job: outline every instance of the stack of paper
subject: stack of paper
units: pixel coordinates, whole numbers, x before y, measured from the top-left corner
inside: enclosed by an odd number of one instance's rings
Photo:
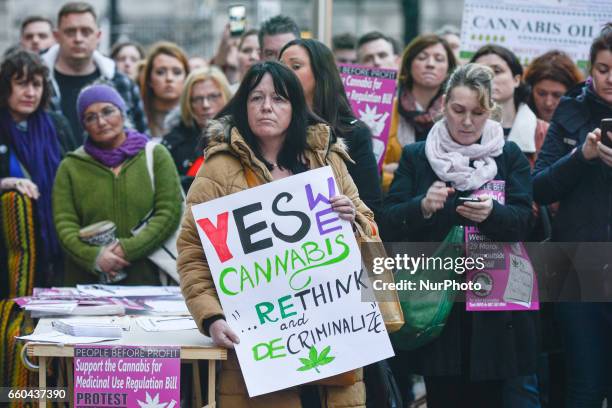
[[[64,334],[53,330],[54,331],[43,333],[16,337],[19,339],[34,342],[54,343],[65,344],[84,344],[101,342],[111,340],[116,340],[116,338],[108,337],[109,338],[101,337],[77,337]]]
[[[152,300],[143,301],[145,305],[150,308],[150,312],[158,314],[169,315],[190,315],[188,310],[185,302],[183,299],[177,300]]]
[[[94,285],[77,285],[78,289],[81,293],[96,297],[181,297],[180,287],[176,286],[128,286],[92,284]]]
[[[94,337],[117,338],[122,338],[122,328],[118,325],[109,323],[105,324],[97,321],[75,320],[56,320],[52,322],[53,328],[57,331],[71,336],[82,337]]]
[[[160,332],[169,331],[186,330],[197,329],[195,321],[190,317],[177,317],[161,318],[140,316],[137,320],[138,325],[144,330],[150,332]]]

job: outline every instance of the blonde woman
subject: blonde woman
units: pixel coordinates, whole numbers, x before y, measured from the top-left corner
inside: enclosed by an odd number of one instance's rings
[[[206,141],[200,138],[201,133],[208,123],[225,105],[231,97],[230,86],[225,76],[221,70],[213,66],[211,67],[194,71],[187,77],[180,100],[180,120],[163,139],[163,143],[171,153],[179,173],[184,191],[188,190],[203,160],[203,150],[206,146]]]
[[[530,229],[532,194],[529,163],[516,143],[505,140],[500,123],[489,119],[495,106],[492,95],[494,73],[490,68],[477,64],[468,64],[459,68],[451,75],[447,85],[443,107],[443,119],[433,125],[425,140],[405,146],[386,201],[384,214],[389,225],[397,226],[394,231],[397,235],[387,239],[408,242],[441,242],[455,225],[474,225],[490,239],[497,242],[517,242],[525,240]],[[466,312],[465,304],[457,302],[453,306],[443,331],[437,338],[415,350],[405,350],[401,342],[396,342],[395,371],[421,374],[425,377],[428,408],[502,407],[504,381],[534,374],[536,369],[537,343],[537,316],[531,312]],[[492,180],[504,181],[505,203],[501,204],[484,195],[479,202],[462,202],[457,198],[468,195]]]

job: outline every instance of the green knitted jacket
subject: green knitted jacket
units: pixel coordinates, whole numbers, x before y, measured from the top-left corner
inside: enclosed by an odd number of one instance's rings
[[[79,229],[97,222],[107,220],[113,221],[117,227],[116,235],[131,265],[125,269],[129,276],[118,284],[160,284],[157,269],[146,257],[171,235],[178,227],[181,215],[181,199],[179,178],[171,156],[165,147],[157,145],[154,149],[155,194],[147,170],[144,150],[126,161],[117,177],[112,171],[88,155],[82,147],[68,154],[59,166],[53,190],[53,214],[58,236],[66,254],[64,285],[71,286],[81,283],[97,283],[99,279],[94,269],[100,247],[87,244],[79,240]],[[148,226],[136,236],[132,236],[131,231],[148,213],[154,206],[154,214]]]

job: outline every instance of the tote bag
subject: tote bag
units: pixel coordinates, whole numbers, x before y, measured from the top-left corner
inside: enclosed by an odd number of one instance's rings
[[[179,283],[179,274],[178,276],[176,261],[178,257],[177,242],[180,229],[180,223],[177,228],[158,248],[148,255],[148,259],[156,265],[160,271],[160,280],[164,286],[169,284],[168,277],[172,279],[174,282]],[[153,153],[156,143],[152,142],[147,142],[145,149],[146,163],[148,172],[153,190],[155,193],[154,157]],[[153,208],[139,223],[132,231],[132,235],[136,235],[147,226],[154,214]],[[181,204],[181,214],[183,214],[185,209],[185,196],[181,187],[181,193],[182,197]]]
[[[389,335],[395,347],[401,350],[413,350],[437,338],[443,330],[455,299],[456,291],[452,289],[445,290],[418,290],[406,291],[402,296],[400,302],[404,317],[405,323],[398,331]],[[456,258],[464,256],[464,227],[454,225],[432,257],[435,258]],[[416,282],[418,287],[418,281],[423,280],[441,282],[451,279],[457,279],[457,274],[451,269],[419,268],[413,273],[401,269],[396,275],[396,281],[404,280]]]

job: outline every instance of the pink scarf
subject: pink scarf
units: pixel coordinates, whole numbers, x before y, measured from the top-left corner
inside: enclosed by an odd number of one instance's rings
[[[467,146],[459,144],[452,139],[448,131],[445,120],[441,120],[434,124],[426,140],[425,152],[428,160],[433,170],[442,181],[449,182],[459,191],[469,191],[477,189],[497,175],[497,166],[494,158],[502,154],[503,148],[505,142],[502,127],[499,123],[489,119],[485,124],[480,142]]]

